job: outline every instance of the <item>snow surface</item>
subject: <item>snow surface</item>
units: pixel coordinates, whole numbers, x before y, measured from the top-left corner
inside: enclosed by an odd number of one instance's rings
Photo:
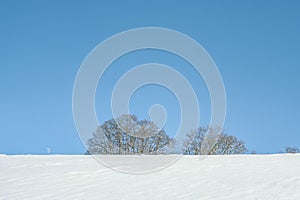
[[[184,156],[172,165],[160,171],[139,175],[119,172],[103,166],[91,156],[49,155],[34,155],[0,156],[0,199],[98,199],[102,200],[119,199],[137,200],[144,199],[262,199],[300,199],[300,154],[282,154],[280,155],[243,155],[209,156],[204,159],[200,159],[196,156]],[[147,159],[147,156],[140,156],[140,159]]]

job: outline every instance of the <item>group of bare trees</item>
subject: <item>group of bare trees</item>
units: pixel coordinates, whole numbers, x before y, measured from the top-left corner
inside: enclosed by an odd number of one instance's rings
[[[219,128],[207,127],[201,127],[188,133],[184,141],[178,141],[168,136],[164,130],[160,130],[153,122],[146,120],[139,121],[135,115],[122,115],[121,117],[107,121],[97,128],[93,135],[88,141],[88,153],[93,154],[162,154],[181,153],[191,155],[203,155],[226,154],[238,154],[245,153],[247,150],[244,143],[234,136],[225,134],[223,130]]]
[[[92,154],[147,154],[168,153],[169,147],[173,144],[173,140],[168,136],[164,130],[160,130],[153,122],[147,120],[143,120],[139,121],[136,116],[132,115],[124,115],[116,119],[112,119],[107,121],[102,125],[97,128],[96,132],[94,132],[92,138],[88,142],[88,152]]]
[[[197,129],[192,131],[186,135],[186,139],[183,143],[183,153],[190,155],[206,155],[239,154],[246,153],[247,149],[244,142],[231,135],[225,134],[223,129],[215,127],[201,127]]]

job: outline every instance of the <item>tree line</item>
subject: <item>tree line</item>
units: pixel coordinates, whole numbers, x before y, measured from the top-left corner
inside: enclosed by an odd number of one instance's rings
[[[96,130],[88,141],[87,145],[88,147],[87,154],[117,154],[121,155],[132,154],[172,154],[203,155],[241,154],[247,151],[245,143],[234,136],[226,134],[223,129],[215,127],[200,127],[187,133],[183,141],[177,141],[169,136],[167,134],[164,129],[160,130],[152,121],[146,120],[139,120],[135,115],[122,115],[120,117],[106,121],[100,126]]]

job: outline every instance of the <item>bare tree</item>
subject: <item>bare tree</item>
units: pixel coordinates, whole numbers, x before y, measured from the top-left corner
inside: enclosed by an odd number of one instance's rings
[[[164,130],[160,130],[153,122],[146,120],[138,121],[137,117],[133,115],[123,115],[118,118],[109,120],[105,122],[95,130],[97,131],[93,133],[93,137],[88,140],[88,152],[92,154],[148,154],[167,153],[171,149],[170,147],[174,144],[174,140],[169,137]]]
[[[218,139],[218,141],[216,151],[215,150],[214,154],[238,154],[245,153],[247,150],[243,141],[241,141],[234,136],[221,133]]]
[[[186,139],[183,143],[183,148],[184,154],[193,155],[200,155],[201,153],[201,147],[207,131],[207,128],[201,127],[200,128],[193,130],[189,133],[186,135]]]
[[[300,153],[300,152],[299,148],[295,147],[285,147],[285,152],[288,153]]]
[[[185,141],[183,143],[183,150],[184,154],[193,155],[204,155],[225,154],[236,154],[245,153],[247,150],[244,143],[235,137],[224,133],[224,131],[220,128],[205,127],[201,127],[187,134]]]

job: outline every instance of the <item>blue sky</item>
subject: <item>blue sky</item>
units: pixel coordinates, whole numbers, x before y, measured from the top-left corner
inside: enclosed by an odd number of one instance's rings
[[[235,135],[246,142],[248,148],[259,153],[272,153],[282,151],[285,146],[300,146],[299,116],[300,110],[300,77],[300,3],[296,1],[230,1],[68,1],[6,1],[0,1],[0,95],[0,153],[11,154],[47,154],[47,147],[51,148],[52,153],[63,154],[82,154],[85,150],[77,134],[72,115],[72,90],[77,71],[87,54],[99,43],[113,34],[133,28],[149,26],[154,26],[174,29],[192,37],[206,49],[217,65],[223,77],[227,95],[227,115],[225,125],[226,132]],[[106,73],[103,82],[107,90],[101,94],[101,82],[96,95],[96,104],[97,114],[101,122],[110,117],[108,104],[109,90],[120,75],[136,65],[152,61],[168,64],[187,76],[197,90],[201,112],[201,125],[208,123],[210,108],[209,97],[204,82],[190,69],[180,67],[188,64],[172,55],[162,52],[148,50],[130,54],[116,61]],[[132,112],[145,119],[149,105],[159,102],[165,105],[171,117],[167,122],[166,130],[171,133],[178,127],[178,111],[176,99],[167,91],[155,86],[141,88],[132,98],[131,106]]]

